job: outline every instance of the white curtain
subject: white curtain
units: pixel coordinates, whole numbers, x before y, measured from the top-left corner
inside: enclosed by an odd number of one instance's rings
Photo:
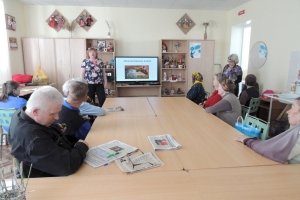
[[[4,1],[0,0],[0,83],[1,85],[8,80],[11,80],[11,74],[9,58],[8,45],[7,29],[6,28],[5,15],[3,2]]]

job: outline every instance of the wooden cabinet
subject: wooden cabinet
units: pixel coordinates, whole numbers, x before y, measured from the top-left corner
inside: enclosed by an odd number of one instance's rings
[[[204,78],[204,87],[206,91],[212,93],[214,90],[212,81],[213,81],[214,52],[214,41],[210,40],[180,40],[162,39],[160,47],[160,67],[161,71],[160,75],[162,88],[162,96],[174,96],[185,96],[187,92],[192,86],[192,80],[191,76],[194,71],[200,72]],[[174,94],[172,95],[170,93],[171,90],[174,90]],[[163,50],[163,46],[166,46],[166,51]],[[168,92],[166,93],[164,92],[165,88]],[[185,93],[179,93],[183,91]]]
[[[268,121],[268,116],[270,108],[270,99],[268,98],[261,98],[261,100],[258,112],[257,114],[258,118],[262,119],[263,120]],[[281,113],[285,108],[288,105],[283,103],[282,103],[277,100],[278,99],[273,99],[272,104],[272,108],[271,113],[270,122],[275,121]]]
[[[113,80],[107,84],[109,89],[110,89],[111,93],[110,97],[114,97],[115,85],[115,70],[110,64],[111,60],[114,60],[115,56],[114,50],[112,51],[107,51],[112,45],[115,49],[115,43],[113,39],[105,39],[97,38],[99,39],[81,38],[22,38],[23,53],[25,69],[25,73],[28,74],[33,75],[37,67],[40,66],[45,70],[49,78],[49,82],[56,83],[55,87],[62,92],[62,86],[67,80],[80,77],[81,69],[81,64],[84,58],[88,58],[87,50],[91,47],[98,48],[98,41],[104,42],[105,45],[103,49],[97,51],[98,58],[102,59],[104,63],[108,64],[105,69],[106,73],[113,76]]]

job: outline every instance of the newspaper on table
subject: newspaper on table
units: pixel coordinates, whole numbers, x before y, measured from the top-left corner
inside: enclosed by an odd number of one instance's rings
[[[125,156],[129,153],[139,150],[136,148],[127,144],[121,142],[117,140],[113,140],[113,141],[103,144],[100,145],[89,149],[86,155],[85,162],[95,168],[105,165],[115,160]]]
[[[152,146],[153,146],[154,150],[167,150],[178,149],[182,146],[169,134],[165,134],[165,135],[152,136],[148,136],[148,140],[149,139]]]
[[[154,151],[148,151],[150,152],[140,153],[141,154],[128,155],[117,160],[115,162],[122,172],[127,173],[133,173],[141,171],[152,168],[157,167],[164,165],[164,164],[157,156]]]

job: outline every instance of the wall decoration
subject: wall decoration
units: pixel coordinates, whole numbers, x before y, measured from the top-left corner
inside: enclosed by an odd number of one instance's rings
[[[84,9],[76,19],[76,21],[79,25],[81,27],[86,31],[90,31],[89,30],[96,22],[97,21],[96,18],[93,17],[93,15],[91,15],[88,11]]]
[[[201,43],[195,43],[191,42],[190,45],[190,58],[200,58],[201,56]]]
[[[67,22],[66,20],[65,26],[66,30],[68,30],[70,34],[70,38],[74,37],[73,36],[73,32],[77,23],[76,22],[75,20],[68,20]]]
[[[106,23],[108,27],[108,33],[107,37],[110,38],[111,36],[110,28],[111,30],[111,28],[107,20],[105,20]]]
[[[9,46],[11,50],[17,50],[18,48],[17,42],[17,38],[13,37],[9,37]]]
[[[15,17],[11,16],[12,15],[5,14],[6,24],[6,28],[10,30],[16,31],[16,21]]]
[[[58,32],[62,29],[65,29],[66,23],[66,18],[57,10],[56,10],[47,18],[46,22],[50,27],[54,29]]]
[[[216,26],[216,25],[215,21],[211,20],[210,20],[206,22],[201,23],[203,24],[202,25],[205,29],[204,36],[204,40],[207,40],[207,27],[209,26],[214,27],[212,26]]]
[[[176,23],[179,28],[186,34],[195,26],[195,24],[191,18],[186,14],[184,16],[183,14],[183,18],[182,16],[177,23]]]

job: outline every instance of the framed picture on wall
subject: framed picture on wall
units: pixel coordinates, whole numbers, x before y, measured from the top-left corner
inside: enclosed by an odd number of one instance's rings
[[[9,37],[9,46],[11,50],[17,50],[18,48],[17,42],[17,38],[13,37]]]
[[[97,43],[97,50],[99,50],[101,52],[105,51],[106,47],[106,41],[102,40],[98,40]]]
[[[11,16],[12,15],[5,14],[6,26],[7,29],[11,30],[16,31],[16,21],[15,17]]]

